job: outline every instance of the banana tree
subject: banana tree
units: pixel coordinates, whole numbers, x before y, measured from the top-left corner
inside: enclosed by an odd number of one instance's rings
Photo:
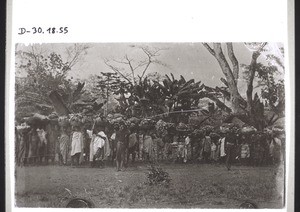
[[[205,87],[200,81],[196,82],[192,79],[187,81],[182,75],[179,80],[175,79],[174,75],[170,73],[170,76],[166,75],[166,79],[164,79],[162,83],[158,83],[154,84],[162,91],[164,99],[165,106],[168,108],[168,112],[183,111],[191,110],[192,108],[198,104],[200,98],[201,98],[202,94],[198,93]],[[181,113],[183,114],[177,113],[181,115],[172,115],[173,121],[177,122],[181,119],[187,121],[188,118],[186,113]]]

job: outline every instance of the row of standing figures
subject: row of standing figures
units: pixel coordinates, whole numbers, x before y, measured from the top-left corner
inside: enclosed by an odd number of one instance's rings
[[[83,130],[79,127],[73,127],[71,132],[66,127],[40,129],[37,127],[32,127],[30,131],[21,133],[16,133],[16,159],[17,165],[44,163],[59,161],[62,164],[70,164],[76,166],[89,162],[92,167],[102,166],[109,163],[116,165],[118,171],[128,164],[130,157],[133,162],[137,160],[149,162],[155,162],[158,160],[171,160],[185,163],[189,161],[220,162],[224,162],[229,170],[234,161],[240,161],[245,164],[269,164],[278,163],[283,160],[284,150],[284,139],[279,135],[265,136],[259,133],[248,136],[243,136],[231,133],[223,134],[218,138],[213,137],[208,133],[205,135],[196,137],[189,135],[168,135],[161,138],[154,131],[148,130],[143,131],[129,130],[124,125],[114,127],[114,132],[108,133],[103,126],[89,130],[87,129]]]
[[[114,127],[114,131],[109,134],[105,127],[93,127],[93,129],[83,129],[79,126],[74,126],[70,131],[70,127],[59,127],[56,125],[47,125],[47,127],[33,126],[27,131],[21,131],[15,130],[15,156],[16,164],[20,166],[36,164],[46,164],[58,162],[63,165],[71,164],[73,166],[77,166],[89,162],[94,167],[110,161],[117,164],[117,170],[121,170],[128,161],[131,154],[133,162],[136,158],[136,155],[141,156],[142,160],[149,161],[153,145],[153,141],[151,136],[147,134],[143,135],[144,145],[139,145],[139,137],[135,131],[127,129],[124,125]],[[138,153],[140,147],[142,147],[142,154]]]

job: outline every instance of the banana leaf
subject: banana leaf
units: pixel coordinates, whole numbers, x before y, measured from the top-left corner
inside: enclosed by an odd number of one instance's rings
[[[70,112],[66,105],[65,104],[62,98],[57,91],[51,91],[49,95],[49,97],[53,105],[55,110],[59,116],[65,116],[69,114],[70,114]]]

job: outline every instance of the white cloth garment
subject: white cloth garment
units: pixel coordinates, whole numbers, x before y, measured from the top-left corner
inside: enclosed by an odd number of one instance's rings
[[[220,155],[222,157],[226,156],[225,149],[225,137],[221,139]]]
[[[109,142],[108,138],[104,132],[102,131],[98,133],[99,137],[100,135],[102,140],[104,142],[100,144],[102,145],[103,143],[103,145],[104,146],[100,147],[101,148],[103,147],[104,149],[104,159],[106,159],[111,155],[111,151]]]
[[[90,145],[90,149],[89,160],[92,161],[93,161],[94,153],[94,140],[96,136],[97,135],[93,134],[92,130],[87,130],[87,133],[88,135],[91,139]]]
[[[188,135],[185,139],[185,145],[188,145],[190,143],[190,139]]]
[[[45,129],[38,129],[36,130],[41,142],[45,144],[47,144],[46,134],[48,134],[43,130]]]
[[[116,136],[116,135],[115,131],[111,136],[110,138],[111,140],[115,140]]]
[[[93,158],[99,148],[104,148],[104,158],[107,158],[110,154],[111,152],[107,136],[106,135],[103,131],[100,131],[96,136],[94,133],[93,135],[91,130],[87,130],[87,133],[91,139],[90,146],[90,161],[93,161]]]
[[[75,155],[77,153],[81,153],[81,152],[83,148],[83,136],[81,132],[73,132],[72,139],[71,152],[71,156]]]
[[[93,155],[95,155],[98,149],[99,148],[103,148],[105,143],[104,139],[100,138],[102,137],[96,136],[93,143]]]

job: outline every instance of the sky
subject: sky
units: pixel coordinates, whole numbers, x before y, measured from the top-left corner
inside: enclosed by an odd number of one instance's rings
[[[224,76],[217,61],[207,50],[201,43],[117,43],[86,43],[90,47],[84,56],[83,60],[76,64],[71,71],[69,75],[76,79],[85,80],[92,74],[98,74],[101,72],[110,72],[111,70],[104,64],[104,58],[109,59],[122,60],[126,54],[127,56],[137,62],[147,58],[143,51],[141,49],[131,46],[146,46],[150,48],[158,48],[162,49],[159,53],[160,55],[155,58],[167,65],[167,67],[155,64],[150,65],[147,73],[156,72],[162,75],[173,73],[177,79],[182,74],[187,80],[192,79],[200,81],[209,86],[218,86],[222,85],[220,78]],[[242,43],[234,43],[233,46],[236,57],[240,64],[250,64],[252,52]],[[34,44],[39,48],[45,50],[49,53],[54,52],[61,54],[63,58],[66,58],[65,48],[74,44]],[[27,48],[29,47],[19,43],[16,47],[16,51],[29,49]],[[240,88],[242,91],[245,86],[243,79],[240,79]],[[259,59],[260,63],[266,61],[262,54]],[[137,73],[142,74],[142,69],[138,69]],[[223,47],[224,54],[227,55],[227,50]],[[122,64],[115,64],[118,66],[122,66]],[[124,66],[128,71],[129,71],[128,67]],[[221,45],[225,47],[225,43]],[[278,46],[282,46],[280,43]]]

